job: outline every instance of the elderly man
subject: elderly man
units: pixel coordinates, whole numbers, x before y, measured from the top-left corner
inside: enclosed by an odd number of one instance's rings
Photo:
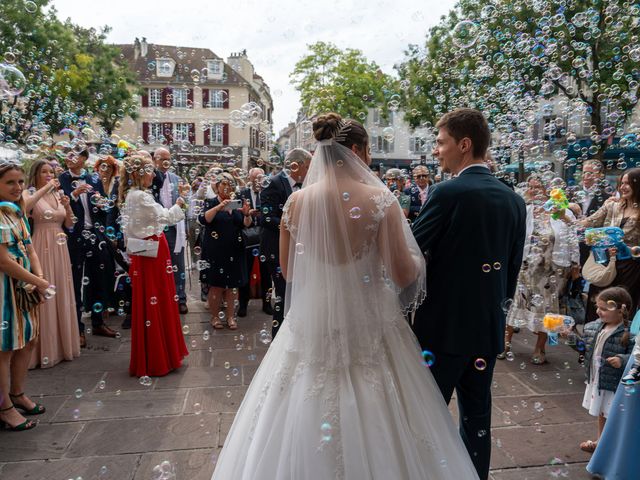
[[[411,199],[408,218],[412,221],[416,219],[422,207],[427,199],[428,191],[431,184],[431,180],[428,168],[424,165],[418,165],[412,170],[413,185],[404,191],[405,194],[410,195]]]
[[[596,212],[603,204],[606,198],[600,183],[604,178],[604,165],[598,160],[592,159],[584,162],[582,172],[582,187],[586,194],[584,199],[580,204],[583,215],[588,216]]]
[[[165,235],[170,250],[176,291],[178,298],[180,315],[188,313],[185,285],[185,260],[184,256],[186,243],[186,227],[184,220],[174,226],[170,226],[165,229]],[[156,201],[166,208],[172,208],[179,196],[179,185],[182,179],[169,170],[171,166],[171,154],[166,148],[158,148],[153,155],[156,168],[156,175],[152,187]]]
[[[262,229],[260,245],[261,259],[265,259],[274,287],[275,305],[273,315],[272,336],[276,335],[284,316],[284,301],[286,286],[286,282],[280,271],[279,250],[279,230],[283,207],[291,193],[301,188],[311,162],[312,155],[307,150],[296,148],[289,151],[285,159],[286,164],[297,164],[297,168],[288,175],[283,171],[271,177],[270,182],[260,193],[260,199],[262,211]]]
[[[405,216],[408,217],[410,209],[410,202],[411,200],[409,195],[404,193],[405,189],[405,177],[401,170],[397,168],[390,168],[385,172],[384,179],[385,183],[390,191],[394,192],[399,202]]]
[[[259,248],[260,246],[261,219],[262,215],[261,208],[260,193],[265,174],[263,169],[259,168],[251,168],[248,173],[246,187],[240,190],[239,197],[245,202],[250,202],[253,219],[252,226],[245,230],[245,250],[247,265],[247,270],[250,274],[248,283],[244,286],[240,288],[238,316],[242,317],[246,316],[248,303],[251,295],[250,288],[253,268],[256,261],[259,263],[260,287],[260,293],[262,300],[262,311],[270,315],[273,314],[270,303],[267,297],[267,293],[271,285],[271,278],[267,267],[266,262],[259,262],[260,252]]]

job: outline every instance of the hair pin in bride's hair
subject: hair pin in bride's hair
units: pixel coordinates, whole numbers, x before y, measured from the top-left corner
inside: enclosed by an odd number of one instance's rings
[[[334,133],[333,137],[336,141],[340,142],[344,142],[346,139],[346,137],[351,128],[351,123],[348,121],[341,120],[337,122],[337,127]]]

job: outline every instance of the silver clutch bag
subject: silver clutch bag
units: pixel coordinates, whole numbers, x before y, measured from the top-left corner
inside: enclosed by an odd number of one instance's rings
[[[156,258],[158,254],[159,241],[155,240],[148,240],[133,238],[128,238],[127,241],[126,247],[128,255],[151,257]]]

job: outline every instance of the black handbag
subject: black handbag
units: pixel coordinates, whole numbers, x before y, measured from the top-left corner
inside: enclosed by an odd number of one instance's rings
[[[258,226],[245,227],[242,231],[241,231],[245,247],[246,248],[256,247],[260,244],[260,240],[262,229],[262,227]]]

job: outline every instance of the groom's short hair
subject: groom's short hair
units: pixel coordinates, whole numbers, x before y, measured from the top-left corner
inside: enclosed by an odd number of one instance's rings
[[[490,143],[491,135],[487,120],[481,112],[475,109],[467,108],[459,108],[442,116],[436,125],[436,128],[441,129],[443,128],[458,142],[464,138],[469,138],[472,142],[474,158],[484,158]]]
[[[311,153],[306,150],[302,148],[294,148],[288,152],[285,158],[285,162],[289,162],[308,163],[312,158]]]

